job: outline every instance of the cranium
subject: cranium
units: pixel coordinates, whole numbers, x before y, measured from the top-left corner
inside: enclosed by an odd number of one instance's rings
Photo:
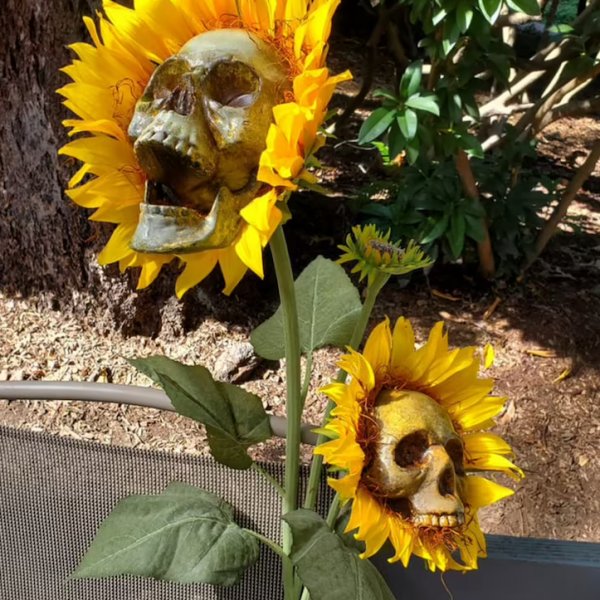
[[[145,202],[141,205],[140,221],[131,244],[134,250],[145,252],[183,253],[229,246],[238,234],[241,222],[239,211],[257,195],[260,185],[255,179],[260,156],[265,147],[268,128],[273,119],[272,108],[281,101],[289,77],[275,50],[255,35],[243,30],[225,29],[206,32],[195,37],[156,69],[136,107],[128,132],[134,142],[134,151],[140,165],[148,177]]]
[[[455,527],[464,523],[464,507],[460,497],[458,478],[464,475],[463,454],[462,444],[447,413],[431,398],[421,393],[393,390],[385,390],[379,394],[374,408],[373,421],[375,432],[374,448],[375,452],[363,476],[363,482],[374,494],[398,513],[418,527]]]

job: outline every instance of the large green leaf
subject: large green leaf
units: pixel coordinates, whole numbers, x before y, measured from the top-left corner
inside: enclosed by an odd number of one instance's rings
[[[397,120],[398,125],[402,133],[406,140],[411,140],[414,138],[417,131],[418,123],[418,119],[417,115],[414,111],[407,107],[403,112],[399,113]]]
[[[420,89],[422,77],[422,61],[418,60],[408,65],[401,79],[399,88],[400,94],[403,98],[407,98],[417,93]]]
[[[393,108],[380,107],[371,114],[361,126],[358,136],[358,141],[360,144],[364,144],[374,140],[385,132],[390,126],[396,115],[396,110]]]
[[[309,589],[311,600],[394,600],[394,596],[377,570],[369,561],[360,559],[357,551],[345,545],[340,537],[331,531],[324,520],[312,511],[302,509],[286,514],[283,518],[291,528],[293,536],[291,555],[292,562],[296,567],[301,581]]]
[[[127,574],[151,577],[162,580],[184,583],[203,583],[231,585],[239,581],[244,571],[257,560],[259,553],[257,539],[234,523],[232,508],[215,495],[186,484],[174,483],[159,495],[135,495],[121,500],[101,525],[96,537],[73,575],[77,578],[96,578]]]
[[[361,309],[361,304],[358,292],[340,265],[322,257],[318,257],[309,264],[295,282],[301,347],[303,352],[309,352],[324,345],[343,346],[349,343]],[[283,315],[281,305],[272,317],[263,323],[252,332],[251,341],[257,353],[266,359],[275,360],[285,357]]]
[[[177,412],[182,415],[203,423],[207,429],[208,440],[212,453],[216,460],[232,468],[243,469],[251,467],[252,461],[245,450],[251,445],[266,440],[272,436],[268,417],[259,398],[235,385],[215,381],[208,370],[201,366],[188,366],[162,356],[130,360],[133,365],[160,385],[168,396]]]
[[[439,116],[440,112],[436,96],[432,94],[426,95],[417,95],[411,96],[405,103],[406,106],[414,109],[428,112],[437,116]]]

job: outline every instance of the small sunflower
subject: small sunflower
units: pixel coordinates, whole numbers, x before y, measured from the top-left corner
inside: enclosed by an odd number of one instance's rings
[[[63,70],[73,81],[57,91],[66,98],[65,104],[78,118],[64,121],[71,134],[88,134],[65,145],[59,152],[84,163],[69,182],[68,196],[78,205],[95,210],[89,219],[116,224],[116,228],[98,258],[101,265],[117,262],[122,271],[129,267],[142,267],[137,288],[146,287],[156,278],[162,266],[177,257],[185,265],[175,285],[178,297],[203,279],[219,264],[225,280],[225,293],[231,292],[248,269],[263,277],[262,250],[282,220],[286,195],[303,181],[313,182],[313,176],[305,169],[310,157],[324,142],[324,135],[319,131],[336,84],[349,78],[349,72],[332,77],[324,66],[333,13],[341,0],[136,0],[131,10],[111,0],[103,0],[103,14],[98,14],[98,27],[91,18],[83,18],[94,44],[76,43],[70,47],[78,57]],[[136,158],[128,131],[136,106],[157,67],[179,52],[186,43],[200,34],[219,29],[243,29],[258,37],[278,53],[289,74],[289,88],[283,102],[273,107],[273,117],[258,165],[256,196],[238,212],[243,221],[236,238],[226,246],[181,255],[135,252],[130,245],[137,226],[147,178]]]
[[[391,233],[389,230],[384,234],[377,230],[376,225],[370,224],[369,225],[353,227],[352,233],[347,236],[345,245],[338,246],[344,253],[337,262],[341,264],[353,261],[357,263],[352,269],[351,273],[360,273],[359,282],[366,278],[371,286],[378,272],[390,275],[404,275],[414,270],[431,266],[432,261],[412,239],[404,249],[397,243],[390,242]]]
[[[343,501],[352,500],[351,513],[346,531],[357,530],[355,537],[365,543],[364,558],[377,552],[388,538],[396,552],[389,562],[401,561],[406,567],[412,554],[423,558],[431,570],[469,570],[477,567],[478,558],[486,556],[485,540],[478,523],[477,510],[512,494],[511,490],[474,473],[485,471],[502,472],[515,479],[523,478],[523,472],[509,460],[512,450],[502,438],[485,430],[494,425],[493,419],[503,408],[505,398],[491,396],[493,380],[479,378],[480,358],[473,347],[450,350],[442,322],[435,325],[426,344],[416,350],[413,329],[407,320],[399,318],[392,334],[388,320],[379,324],[369,336],[362,354],[352,350],[342,357],[339,366],[349,374],[348,382],[328,384],[323,390],[336,405],[325,430],[332,439],[315,449],[329,464],[344,472],[343,477],[328,479]]]

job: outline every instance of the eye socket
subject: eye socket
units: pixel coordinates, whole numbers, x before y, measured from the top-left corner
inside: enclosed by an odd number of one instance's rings
[[[418,466],[422,461],[424,455],[430,445],[426,432],[422,431],[417,431],[407,435],[399,441],[394,450],[394,459],[397,465],[404,468]]]
[[[453,463],[455,472],[459,475],[464,475],[464,452],[462,444],[460,440],[456,439],[452,439],[447,442],[445,447],[446,451]]]
[[[260,78],[251,66],[239,61],[224,61],[214,65],[206,77],[207,93],[211,100],[217,102],[223,106],[242,108],[252,105],[260,88]]]

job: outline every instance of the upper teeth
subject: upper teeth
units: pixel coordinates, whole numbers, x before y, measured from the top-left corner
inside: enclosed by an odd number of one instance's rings
[[[417,515],[412,518],[413,524],[419,527],[429,527],[433,526],[438,527],[455,527],[464,523],[464,515],[460,512],[455,514],[445,514],[441,515],[431,514],[423,514]]]

